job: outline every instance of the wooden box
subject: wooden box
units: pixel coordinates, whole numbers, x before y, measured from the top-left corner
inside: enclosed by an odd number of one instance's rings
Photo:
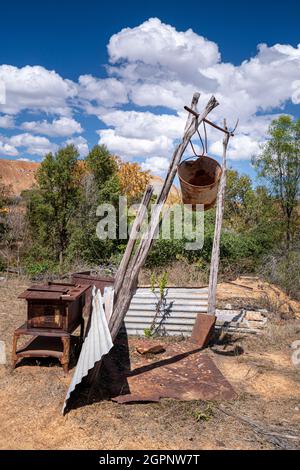
[[[70,333],[76,329],[82,322],[82,312],[85,302],[85,293],[89,286],[85,286],[70,284],[49,283],[46,285],[34,285],[29,288],[18,297],[27,300],[27,328],[38,328],[59,329]]]
[[[113,286],[115,281],[114,277],[94,275],[89,271],[84,272],[72,273],[72,282],[77,283],[81,285],[87,285],[88,289],[86,292],[86,304],[85,313],[88,318],[91,309],[92,295],[92,287],[94,286],[98,289],[100,289],[102,296],[104,293],[104,288],[109,286]]]

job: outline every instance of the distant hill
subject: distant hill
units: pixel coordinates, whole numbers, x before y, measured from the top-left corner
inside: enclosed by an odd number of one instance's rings
[[[11,187],[11,190],[14,195],[20,195],[23,190],[30,189],[34,185],[35,181],[35,173],[41,163],[23,161],[19,160],[8,160],[0,158],[0,174],[2,183],[6,185]]]
[[[167,204],[172,205],[180,202],[181,200],[181,193],[179,189],[174,185],[172,185],[169,195],[167,199]],[[150,180],[150,183],[153,185],[154,189],[154,195],[158,195],[164,182],[163,178],[159,176],[155,175],[153,175]]]
[[[35,183],[35,173],[41,164],[37,162],[30,162],[19,160],[9,160],[0,158],[0,174],[2,178],[2,183],[9,186],[10,184],[13,195],[17,196],[21,194],[22,191],[30,189]],[[180,192],[173,184],[168,200],[170,204],[177,202],[180,198]],[[163,179],[158,176],[152,176],[151,183],[154,187],[154,193],[158,194],[163,183]]]

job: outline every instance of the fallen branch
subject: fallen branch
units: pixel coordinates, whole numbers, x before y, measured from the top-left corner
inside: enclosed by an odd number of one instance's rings
[[[252,287],[241,284],[235,283],[237,282],[230,281],[226,281],[223,283],[228,284],[239,287],[245,289],[247,289],[253,291],[253,288]]]
[[[292,450],[296,448],[296,447],[290,445],[286,440],[300,440],[300,436],[288,434],[283,434],[285,433],[270,430],[264,427],[262,424],[258,423],[247,417],[239,415],[233,412],[226,409],[221,405],[216,408],[225,414],[234,418],[246,424],[252,428],[255,433],[263,435],[265,439],[274,445],[287,450]]]

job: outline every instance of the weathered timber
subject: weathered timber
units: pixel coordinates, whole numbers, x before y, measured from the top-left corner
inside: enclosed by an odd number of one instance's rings
[[[170,190],[177,171],[177,167],[188,145],[190,140],[203,120],[218,104],[217,100],[212,96],[201,114],[196,117],[189,113],[183,137],[181,142],[177,147],[173,155],[166,178],[164,182],[152,213],[152,217],[148,229],[143,235],[134,257],[134,263],[130,263],[128,268],[121,288],[120,289],[109,324],[111,334],[113,341],[117,334],[127,312],[137,284],[139,272],[145,261],[158,227],[162,210]],[[193,97],[191,108],[195,110],[200,96],[197,92]]]
[[[116,274],[114,286],[115,298],[116,299],[118,295],[119,291],[124,279],[128,266],[130,260],[135,246],[137,241],[137,237],[139,233],[152,197],[154,188],[150,185],[148,185],[145,191],[135,219],[132,227],[126,249]]]
[[[154,189],[152,185],[148,185],[145,191],[134,222],[131,230],[129,239],[127,244],[126,249],[116,274],[114,285],[114,306],[117,301],[118,295],[127,278],[127,274],[129,267],[129,263],[132,262],[132,255],[135,247],[137,243],[137,235],[140,231],[148,209]],[[101,365],[101,361],[99,361],[94,368],[89,374],[87,381],[90,384],[94,384],[95,380],[98,375],[100,371]],[[111,316],[108,320],[110,326]],[[114,336],[111,333],[111,335],[114,340]]]
[[[224,203],[226,183],[226,161],[227,149],[231,133],[226,133],[223,139],[222,173],[220,183],[217,200],[216,214],[215,221],[215,228],[214,237],[211,260],[210,273],[209,279],[208,300],[208,315],[215,315],[216,305],[216,296],[218,272],[219,264],[220,242],[221,233],[224,209]],[[226,122],[224,119],[224,129],[227,130]]]

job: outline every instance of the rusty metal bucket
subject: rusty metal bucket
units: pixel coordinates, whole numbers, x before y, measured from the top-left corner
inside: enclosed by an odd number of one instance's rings
[[[217,161],[207,156],[201,156],[192,160],[188,159],[181,162],[178,167],[178,174],[180,182],[182,195],[182,200],[183,204],[192,204],[194,211],[196,208],[196,204],[204,204],[204,210],[207,210],[213,207],[217,198],[218,188],[222,172],[221,167]]]

